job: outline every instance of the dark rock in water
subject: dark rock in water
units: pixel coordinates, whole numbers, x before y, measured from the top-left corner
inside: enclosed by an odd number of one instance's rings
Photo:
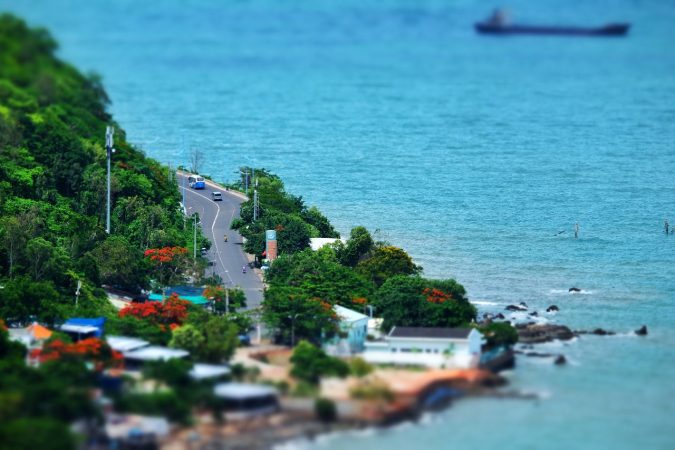
[[[649,333],[648,332],[646,325],[643,325],[642,327],[637,330],[635,330],[635,334],[641,336],[645,336]]]
[[[576,293],[581,292],[581,289],[580,288],[572,287],[570,288],[569,288],[568,292],[572,293]]]
[[[533,316],[535,317],[538,316],[538,312],[536,311],[533,312],[528,315]]]
[[[505,319],[505,317],[502,313],[498,313],[495,317],[495,319],[503,319],[501,320]]]
[[[549,353],[528,352],[527,352],[526,351],[525,355],[531,357],[552,357],[553,355]]]
[[[518,304],[526,309],[528,308],[528,306],[525,302],[521,302]]]
[[[519,338],[519,343],[524,344],[534,344],[548,342],[555,340],[567,340],[571,339],[576,335],[567,327],[562,325],[546,324],[528,324],[524,326],[516,326]]]
[[[554,361],[554,364],[557,365],[563,365],[567,363],[567,361],[564,355],[558,355]]]
[[[601,328],[597,328],[592,331],[591,334],[603,336],[608,335],[613,335],[616,333],[614,332],[605,330]]]
[[[527,309],[528,308],[517,305],[511,305],[513,304],[506,306],[505,310],[510,311],[527,311]]]
[[[550,305],[546,310],[547,313],[554,312],[555,312],[559,311],[559,307],[555,305]]]

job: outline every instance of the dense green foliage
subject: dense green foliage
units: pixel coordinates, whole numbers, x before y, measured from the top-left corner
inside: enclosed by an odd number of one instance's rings
[[[453,280],[430,280],[419,277],[422,270],[404,250],[384,242],[375,241],[367,228],[359,226],[352,229],[348,241],[339,241],[315,251],[298,247],[284,251],[265,273],[268,286],[263,304],[263,319],[271,330],[275,330],[278,341],[289,344],[301,339],[317,343],[336,334],[338,319],[332,306],[339,305],[358,311],[366,312],[369,305],[374,307],[377,315],[384,318],[384,328],[388,329],[395,325],[407,326],[447,327],[466,326],[475,319],[476,311],[466,298],[464,288]],[[274,207],[267,217],[273,217],[280,211],[295,211],[302,206],[301,198],[284,193],[283,186],[276,177],[265,172],[265,191]],[[249,211],[245,205],[241,210],[242,220],[236,225],[250,230]],[[251,246],[264,245],[264,235],[261,228],[258,235],[252,236]],[[279,249],[284,245],[282,236],[278,235]]]
[[[83,359],[73,356],[43,363],[39,368],[27,367],[24,359],[25,347],[9,340],[8,335],[0,322],[0,449],[22,449],[46,448],[65,449],[74,448],[74,440],[66,424],[79,419],[96,420],[97,412],[91,400],[89,390],[94,384],[94,374],[87,370]]]
[[[177,348],[181,348],[189,351],[192,358],[198,361],[203,361],[215,363],[221,363],[230,359],[239,343],[238,337],[240,330],[236,322],[230,320],[229,316],[220,316],[212,315],[197,310],[188,316],[188,320],[184,325],[173,330],[169,346]]]
[[[316,252],[309,249],[290,255],[282,256],[272,265],[267,274],[267,280],[270,285],[270,291],[287,286],[298,288],[305,295],[312,298],[318,298],[332,304],[339,304],[350,308],[354,307],[354,299],[369,298],[374,294],[374,286],[352,269],[339,263],[334,252],[328,247]]]
[[[337,330],[337,324],[338,318],[332,309],[332,305],[320,299],[309,296],[298,287],[274,286],[266,291],[263,305],[263,320],[269,328],[277,331],[277,339],[280,343],[293,345],[301,339],[305,339],[318,344],[322,338],[334,335]]]
[[[328,356],[322,349],[317,347],[306,341],[301,341],[296,347],[290,360],[293,365],[290,374],[299,380],[305,381],[312,384],[317,384],[322,376],[334,376],[343,378],[349,375],[350,371],[349,365],[340,359]]]
[[[502,345],[505,346],[512,346],[518,342],[518,332],[509,322],[494,322],[492,323],[486,324],[479,327],[478,330],[483,334],[486,339],[486,345],[489,347],[494,347]]]
[[[314,408],[315,414],[318,420],[324,423],[329,423],[334,422],[337,418],[337,409],[335,404],[332,400],[324,398],[317,398],[315,401]]]
[[[379,315],[384,319],[383,329],[387,330],[396,325],[401,326],[449,327],[465,326],[476,319],[476,308],[466,299],[464,288],[454,280],[434,280],[408,276],[397,276],[387,280],[377,292],[375,304]]]
[[[254,214],[253,195],[249,195],[250,199],[241,205],[241,218],[233,221],[232,228],[237,229],[246,239],[245,250],[260,259],[264,258],[263,253],[265,249],[265,230],[276,230],[279,254],[291,254],[307,248],[311,237],[340,237],[327,219],[316,207],[307,208],[301,197],[294,196],[286,192],[282,181],[278,176],[270,173],[263,169],[256,169],[255,174],[255,180],[259,203],[257,220],[254,221]],[[251,168],[242,168],[242,172],[251,172]],[[239,188],[243,190],[243,180]]]
[[[185,229],[172,173],[157,162],[146,157],[126,142],[125,134],[105,110],[109,101],[97,75],[85,76],[55,56],[56,43],[45,30],[28,28],[20,19],[0,14],[0,281],[5,287],[0,293],[0,316],[12,321],[24,322],[35,317],[50,323],[75,315],[93,315],[108,314],[104,293],[97,287],[103,282],[133,291],[149,286],[142,251],[152,247],[190,245],[190,229]],[[104,146],[105,129],[109,124],[116,128],[112,173],[112,236],[105,233],[106,152]],[[83,284],[76,309],[75,296],[78,280]]]

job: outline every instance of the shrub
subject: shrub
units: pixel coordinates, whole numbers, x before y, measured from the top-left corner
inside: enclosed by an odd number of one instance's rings
[[[365,400],[383,400],[387,402],[390,402],[394,400],[394,394],[384,382],[378,380],[369,383],[365,383],[354,387],[350,389],[351,398]]]
[[[487,346],[492,347],[500,345],[504,345],[511,346],[518,342],[518,334],[516,329],[511,324],[504,322],[492,323],[479,327],[478,329],[485,337],[487,341]]]
[[[342,360],[328,356],[323,350],[313,345],[306,341],[301,341],[295,349],[290,360],[293,365],[291,371],[291,375],[298,379],[317,385],[321,376],[337,376],[343,378],[349,374],[350,370],[348,365]]]
[[[363,359],[364,358],[356,357],[351,360],[350,365],[351,374],[357,377],[363,377],[373,372],[374,371],[374,367]]]
[[[317,398],[315,401],[314,408],[317,419],[324,423],[329,423],[334,422],[337,418],[337,410],[335,404],[332,400],[324,398]]]

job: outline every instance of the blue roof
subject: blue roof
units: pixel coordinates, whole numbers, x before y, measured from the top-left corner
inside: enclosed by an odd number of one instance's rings
[[[66,320],[63,325],[91,326],[99,329],[95,334],[95,336],[100,338],[103,334],[104,325],[105,325],[106,318],[102,317],[96,318],[71,318]]]

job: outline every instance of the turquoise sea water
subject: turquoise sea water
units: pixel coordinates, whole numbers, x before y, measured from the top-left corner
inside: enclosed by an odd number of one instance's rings
[[[612,337],[587,337],[538,349],[565,353],[571,364],[555,368],[549,360],[521,358],[510,376],[512,388],[541,393],[541,400],[467,400],[417,423],[384,431],[339,435],[293,446],[328,449],[493,448],[524,449],[675,449],[675,236],[662,233],[664,217],[675,221],[675,3],[663,1],[513,0],[508,6],[523,22],[597,25],[612,21],[631,21],[635,26],[625,39],[493,38],[475,35],[471,23],[487,15],[494,5],[476,0],[412,1],[175,1],[5,0],[0,5],[52,30],[61,44],[60,54],[82,69],[100,72],[113,101],[111,109],[130,137],[152,156],[175,165],[187,162],[189,149],[199,148],[207,155],[203,172],[228,180],[240,164],[263,166],[283,176],[288,188],[325,212],[344,234],[357,223],[381,230],[377,235],[407,249],[430,277],[456,277],[485,310],[501,310],[507,303],[524,301],[538,311],[555,302],[562,312],[545,318],[582,330],[601,326],[621,333]],[[647,324],[651,335],[640,339],[627,332]],[[571,285],[585,289],[583,295],[568,295]],[[575,222],[580,223],[580,239],[572,238]]]

